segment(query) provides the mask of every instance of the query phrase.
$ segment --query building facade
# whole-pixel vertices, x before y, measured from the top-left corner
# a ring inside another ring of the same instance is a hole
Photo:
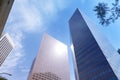
[[[29,80],[70,80],[70,75],[69,64],[68,55],[67,46],[59,41],[53,38],[47,34],[44,34],[41,42],[40,47],[38,54],[33,63],[32,66],[28,79]]]
[[[106,50],[102,48],[105,47],[109,49],[110,48],[103,45],[101,47],[100,42],[100,40],[99,35],[95,35],[97,34],[92,31],[94,31],[94,27],[92,30],[91,28],[86,22],[82,15],[81,14],[77,8],[75,12],[69,21],[69,24],[71,36],[73,49],[73,56],[75,64],[75,72],[76,80],[118,80],[118,79],[113,70],[113,69],[107,59],[108,55],[107,57],[105,50],[106,52]],[[95,36],[97,36],[97,40],[96,38]],[[106,43],[101,43],[104,44]]]
[[[14,0],[0,0],[0,35],[1,35],[5,25],[7,19],[10,11],[13,4]]]
[[[14,46],[14,45],[9,35],[7,34],[3,35],[0,39],[0,66],[1,66],[3,62],[4,62],[6,58],[12,50]]]

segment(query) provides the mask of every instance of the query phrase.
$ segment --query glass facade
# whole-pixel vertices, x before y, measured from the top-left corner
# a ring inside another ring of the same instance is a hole
[[[84,20],[81,14],[78,9],[77,9],[71,18],[69,22],[70,30],[71,35],[74,48],[74,52],[75,58],[77,69],[78,76],[77,80],[118,80],[112,69],[109,64],[107,60],[97,42],[90,30],[88,26]]]
[[[9,35],[8,34],[4,34],[1,38],[0,36],[0,67],[2,65],[5,60],[12,50],[14,46],[14,45]]]
[[[46,72],[44,73],[35,73],[32,75],[32,79],[35,80],[63,80],[57,76],[57,75],[50,72]]]
[[[47,34],[44,34],[41,42],[40,47],[38,54],[35,59],[32,66],[28,79],[29,80],[70,80],[70,73],[69,64],[68,53],[67,46],[61,42],[55,39]]]

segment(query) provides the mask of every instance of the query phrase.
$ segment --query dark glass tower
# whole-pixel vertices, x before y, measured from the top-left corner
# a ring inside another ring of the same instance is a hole
[[[14,0],[0,0],[0,37],[1,35],[3,30],[8,17],[13,4]]]
[[[71,18],[69,22],[71,36],[74,49],[74,57],[76,65],[77,70],[77,74],[76,78],[78,78],[75,80],[118,80],[112,69],[109,64],[106,58],[103,53],[103,52],[100,48],[100,47],[97,42],[90,30],[88,25],[86,23],[78,9],[77,9]]]

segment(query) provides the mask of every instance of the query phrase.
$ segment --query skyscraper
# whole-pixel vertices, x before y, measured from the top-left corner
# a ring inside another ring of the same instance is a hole
[[[4,62],[6,58],[9,54],[13,48],[14,46],[12,41],[8,34],[3,35],[0,39],[0,66],[1,66],[3,62]]]
[[[31,69],[30,74],[28,78],[28,80],[70,80],[69,64],[68,55],[67,46],[64,44],[53,38],[47,34],[44,34],[41,42],[39,51],[37,56],[34,61]]]
[[[85,20],[81,14],[77,8],[75,12],[69,21],[70,30],[74,51],[73,55],[75,63],[75,68],[76,80],[118,80],[112,69],[110,63],[109,65],[107,57],[108,52],[110,53],[109,51],[105,51],[109,49],[109,46],[104,45],[102,44],[107,44],[109,42],[104,43],[105,42],[100,37],[100,35],[94,32],[94,28],[92,27],[91,29],[91,25],[88,25]],[[103,42],[103,43],[101,43],[101,39]],[[106,47],[107,49],[104,48]]]
[[[8,16],[14,1],[15,0],[0,0],[0,36],[2,33],[2,31],[4,27]]]

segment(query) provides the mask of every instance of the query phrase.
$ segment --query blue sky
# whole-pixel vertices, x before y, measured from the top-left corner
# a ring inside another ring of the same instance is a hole
[[[15,47],[11,53],[7,58],[3,65],[0,67],[0,71],[3,72],[11,73],[13,76],[6,76],[10,79],[8,80],[27,80],[27,79],[33,60],[37,54],[40,44],[41,39],[44,32],[48,33],[49,34],[55,38],[59,40],[67,45],[69,45],[70,41],[69,40],[69,27],[68,22],[70,18],[74,12],[76,8],[78,8],[84,13],[103,31],[104,35],[105,35],[116,50],[119,48],[120,48],[120,27],[119,25],[120,21],[119,19],[114,23],[108,26],[109,27],[104,27],[99,24],[99,20],[96,18],[95,13],[94,11],[93,13],[94,6],[97,5],[98,2],[108,2],[110,3],[114,1],[112,0],[67,0],[15,0],[15,1],[10,14],[7,21],[4,31],[5,32],[9,33],[15,45]],[[75,80],[73,78],[72,66],[71,69],[71,80]],[[70,61],[72,61],[71,59],[70,57]]]

